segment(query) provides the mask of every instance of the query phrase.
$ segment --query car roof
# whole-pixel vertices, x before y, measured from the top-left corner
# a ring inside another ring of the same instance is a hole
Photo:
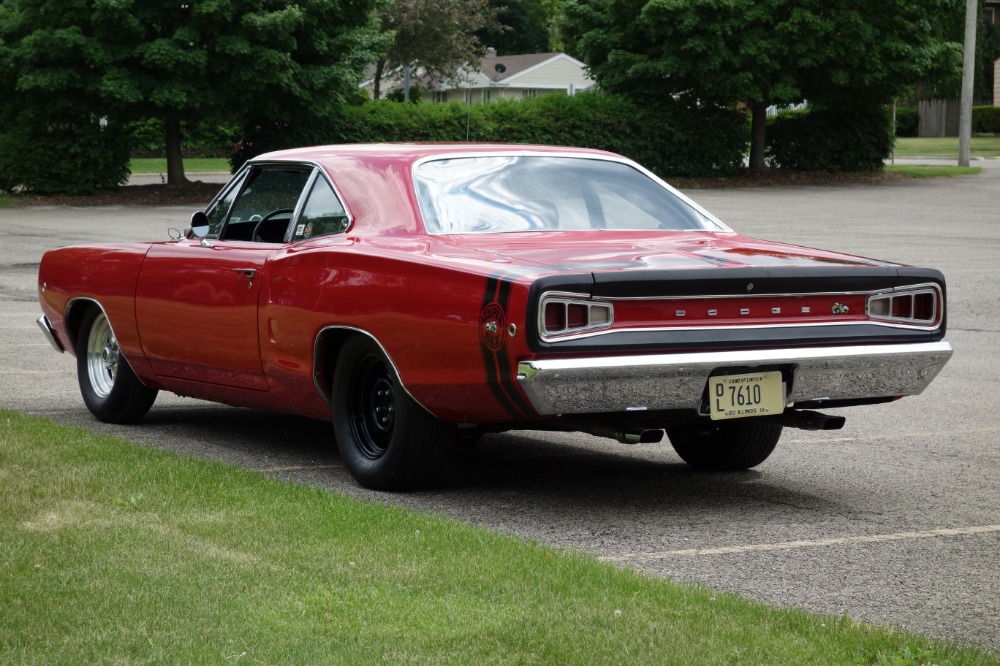
[[[452,154],[513,153],[571,154],[584,156],[622,158],[611,152],[585,148],[539,145],[483,143],[382,143],[377,144],[349,144],[316,146],[290,149],[262,154],[254,158],[251,162],[288,161],[301,161],[319,163],[335,162],[346,158],[353,161],[399,161],[414,162],[428,157],[447,156]]]

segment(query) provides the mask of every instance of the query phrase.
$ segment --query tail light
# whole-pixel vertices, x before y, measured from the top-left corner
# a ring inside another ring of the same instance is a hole
[[[540,308],[540,331],[543,338],[555,337],[596,331],[610,328],[613,323],[613,308],[610,303],[578,298],[543,296]]]
[[[923,286],[903,289],[891,292],[875,294],[868,296],[866,306],[867,314],[870,319],[905,325],[924,327],[935,327],[940,324],[943,311],[943,301],[940,290],[937,286]]]

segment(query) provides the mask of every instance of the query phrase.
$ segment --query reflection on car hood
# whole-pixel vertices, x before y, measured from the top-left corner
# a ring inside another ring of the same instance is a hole
[[[658,235],[588,232],[582,233],[511,234],[452,237],[456,242],[469,248],[503,257],[514,262],[528,262],[565,270],[594,272],[660,269],[688,269],[718,267],[817,266],[890,266],[894,264],[844,254],[758,240],[731,233],[717,233],[701,232]]]

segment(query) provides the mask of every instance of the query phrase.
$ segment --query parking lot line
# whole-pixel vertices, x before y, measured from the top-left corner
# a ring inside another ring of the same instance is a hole
[[[759,544],[713,548],[675,550],[645,553],[634,553],[617,556],[609,556],[598,558],[605,561],[625,563],[629,562],[655,560],[679,557],[718,555],[823,547],[842,545],[863,544],[942,537],[962,536],[1000,532],[1000,524],[959,528],[947,528],[924,531],[918,531],[876,535],[863,535],[848,537],[839,537],[783,542],[768,544]]]

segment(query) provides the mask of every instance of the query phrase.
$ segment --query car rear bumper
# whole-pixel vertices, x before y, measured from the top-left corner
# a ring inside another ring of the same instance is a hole
[[[951,357],[953,350],[949,342],[760,350],[538,360],[519,362],[518,379],[521,387],[540,415],[682,409],[700,410],[708,376],[721,370],[746,371],[758,368],[778,368],[792,372],[786,404],[820,401],[844,401],[914,395],[923,391]]]

